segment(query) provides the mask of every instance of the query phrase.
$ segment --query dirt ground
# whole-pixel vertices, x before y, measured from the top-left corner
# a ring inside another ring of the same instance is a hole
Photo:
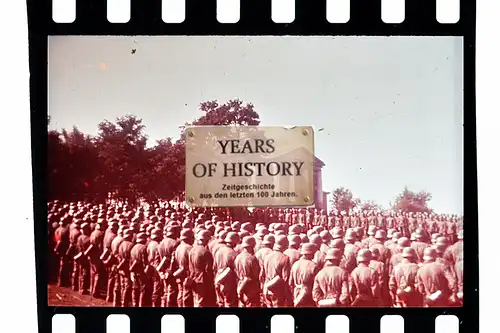
[[[108,303],[101,299],[95,298],[88,295],[82,295],[78,292],[74,292],[71,288],[65,288],[59,287],[55,285],[48,285],[48,298],[49,306],[82,306],[105,307],[109,307],[113,304]]]

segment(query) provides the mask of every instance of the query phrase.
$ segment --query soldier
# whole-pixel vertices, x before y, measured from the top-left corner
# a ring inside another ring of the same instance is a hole
[[[403,249],[411,246],[411,242],[408,238],[404,237],[402,237],[398,239],[397,246],[393,248],[392,254],[391,258],[389,262],[389,266],[388,270],[389,274],[392,272],[393,268],[399,264],[402,260],[403,259],[402,254]]]
[[[260,266],[260,270],[261,278],[260,276],[261,286],[261,290],[263,287],[265,280],[264,263],[264,259],[268,254],[272,252],[272,249],[274,245],[275,239],[273,235],[270,234],[265,236],[261,244],[261,248],[257,251],[255,255],[258,260]]]
[[[158,228],[154,228],[151,232],[150,238],[151,239],[147,246],[148,260],[151,266],[155,268],[159,266],[162,259],[159,254],[159,243],[162,239],[162,230]],[[150,273],[152,287],[151,292],[151,303],[153,307],[160,307],[161,305],[162,292],[163,286],[163,282],[157,270],[155,269],[149,269]]]
[[[309,229],[313,227],[314,217],[314,213],[310,210],[308,209],[306,213],[305,224],[306,224],[306,228]]]
[[[316,306],[312,296],[312,292],[314,283],[314,279],[317,272],[317,266],[312,260],[316,251],[316,246],[310,242],[302,245],[300,253],[302,257],[292,265],[290,279],[290,287],[293,288],[294,307],[311,307]]]
[[[391,239],[390,239],[385,242],[384,241],[384,246],[393,254],[395,246],[396,248],[398,239],[402,237],[402,233],[398,231],[394,231],[391,236]]]
[[[433,233],[431,237],[431,243],[433,246],[436,242],[437,238],[441,237],[443,236],[439,233]]]
[[[358,266],[352,271],[350,281],[350,290],[352,302],[352,306],[358,307],[377,306],[380,298],[380,287],[378,283],[379,279],[377,272],[369,267],[369,264],[371,260],[371,252],[366,249],[361,249],[358,253],[357,258]]]
[[[452,263],[456,265],[458,262],[463,260],[463,230],[459,230],[457,234],[457,242],[450,246],[449,251],[452,259]]]
[[[90,225],[87,223],[83,223],[81,226],[81,233],[78,237],[76,244],[77,254],[74,258],[76,263],[79,277],[79,290],[82,295],[90,295],[90,262],[86,253],[90,245]]]
[[[178,296],[177,301],[179,307],[192,307],[194,304],[192,290],[193,286],[190,279],[188,279],[190,274],[189,269],[189,252],[191,251],[194,240],[194,235],[191,229],[184,228],[181,232],[180,237],[180,243],[175,250],[174,255],[174,267],[172,275],[177,284]]]
[[[321,225],[326,228],[328,228],[328,218],[324,210],[321,210],[319,214],[320,224]]]
[[[319,215],[317,211],[315,211],[314,218],[314,223],[313,221],[314,226],[322,226],[322,219],[320,215]]]
[[[429,307],[435,307],[446,306],[450,303],[449,298],[452,296],[454,291],[450,287],[454,288],[453,283],[454,282],[452,277],[448,276],[448,273],[443,264],[436,262],[437,254],[435,249],[430,247],[425,249],[423,258],[424,262],[422,268],[421,266],[417,273],[417,286],[419,291],[424,297],[424,306]]]
[[[263,289],[263,294],[268,307],[277,307],[290,306],[293,304],[289,287],[290,271],[291,270],[290,259],[283,252],[288,246],[288,241],[286,236],[277,236],[274,244],[273,251],[264,258],[264,263],[265,281]]]
[[[447,224],[447,233],[449,240],[450,243],[453,244],[457,241],[457,234],[456,225],[454,221],[449,221]]]
[[[338,239],[342,239],[344,236],[342,228],[338,227],[333,227],[333,228],[330,232],[332,240]]]
[[[343,220],[343,216],[338,214],[338,212],[334,217],[335,222],[335,226],[338,227],[343,228],[344,224]]]
[[[389,293],[388,282],[389,284],[388,278],[387,267],[381,255],[378,247],[372,246],[370,250],[372,258],[369,264],[369,267],[376,271],[379,278],[378,282],[380,289],[380,296],[379,305],[384,306],[391,306],[391,298]]]
[[[176,279],[173,275],[174,271],[175,253],[177,247],[179,243],[177,239],[178,235],[178,229],[177,225],[171,225],[165,229],[164,233],[165,237],[158,246],[158,252],[160,263],[156,268],[163,283],[163,287],[164,297],[162,303],[163,307],[178,307],[178,301],[179,291]],[[161,265],[162,261],[164,265]]]
[[[234,264],[235,266],[235,270],[238,280],[238,284],[237,291],[239,300],[242,307],[261,307],[260,282],[260,267],[259,260],[254,256],[255,238],[248,236],[243,239],[241,246],[242,248],[242,252],[236,256]]]
[[[234,262],[237,254],[234,248],[239,242],[239,237],[237,233],[233,232],[229,232],[226,237],[225,241],[225,245],[221,246],[216,252],[214,258],[214,269],[216,273],[215,278],[215,287],[217,298],[218,307],[238,307],[237,283],[237,279],[235,271]]]
[[[71,262],[66,254],[70,245],[70,232],[68,227],[68,223],[70,223],[70,217],[68,216],[61,219],[59,223],[59,227],[55,230],[54,235],[55,240],[56,244],[54,249],[55,253],[59,259],[59,263],[58,284],[59,287],[67,287],[71,285],[70,280],[71,266]]]
[[[368,217],[366,216],[366,212],[362,212],[362,214],[360,218],[360,227],[364,230],[366,231],[368,227],[369,223]]]
[[[115,307],[121,306],[121,292],[120,275],[118,271],[118,256],[119,248],[121,244],[124,240],[124,234],[125,230],[121,226],[118,231],[118,235],[111,241],[111,253],[109,257],[105,263],[108,265],[110,273],[108,283],[108,292],[107,299],[110,299]],[[112,297],[110,293],[112,289]]]
[[[79,266],[78,261],[74,260],[74,256],[78,254],[77,243],[78,239],[81,234],[80,231],[80,227],[79,220],[74,220],[74,223],[70,227],[69,240],[70,244],[66,253],[72,263],[73,269],[71,282],[73,291],[79,291]]]
[[[387,248],[383,245],[387,238],[385,230],[376,230],[375,236],[375,240],[370,247],[370,250],[376,248],[381,256],[376,260],[378,260],[386,265],[388,265],[391,255],[391,253],[388,248]]]
[[[144,233],[139,233],[136,237],[136,244],[131,248],[130,257],[131,265],[130,269],[132,284],[132,304],[136,307],[140,307],[151,306],[152,290],[152,276],[150,268],[149,259],[146,243],[147,241],[147,235]]]
[[[422,306],[422,297],[419,293],[416,287],[416,278],[419,267],[416,263],[417,257],[416,251],[410,247],[405,247],[401,255],[403,259],[400,263],[395,266],[393,271],[390,276],[389,287],[393,301],[396,307],[413,307]]]
[[[437,256],[436,261],[443,263],[446,267],[452,271],[454,271],[453,255],[452,254],[448,249],[448,238],[446,237],[438,237],[434,246],[435,250],[436,248]]]
[[[292,217],[292,215],[289,210],[286,210],[285,214],[284,215],[284,221],[287,225],[291,225]]]
[[[393,215],[393,212],[391,211],[389,216],[386,218],[387,224],[387,228],[391,228],[389,229],[395,228],[396,224],[396,221]]]
[[[297,224],[298,225],[293,225],[289,227],[288,231],[288,235],[300,235],[301,231],[301,226]]]
[[[303,209],[299,211],[297,215],[297,223],[302,224],[306,223],[305,222],[305,218],[306,218],[304,210]]]
[[[318,268],[319,269],[320,269],[324,266],[325,260],[325,253],[320,250],[322,243],[321,237],[317,234],[312,234],[309,238],[309,242],[316,245],[316,252],[313,259],[313,262],[315,262]]]
[[[413,213],[409,213],[408,222],[409,231],[412,232],[414,232],[417,228],[417,222],[416,218],[415,218]]]
[[[354,231],[355,237],[356,241],[355,239],[354,245],[361,249],[365,246],[362,244],[363,236],[365,232],[365,230],[361,227],[351,229]]]
[[[418,261],[421,262],[423,261],[423,254],[426,248],[429,247],[429,244],[425,242],[425,235],[423,230],[421,229],[417,229],[414,234],[416,240],[412,242],[411,246],[416,252]]]
[[[213,287],[214,275],[213,271],[214,261],[212,256],[207,246],[208,242],[212,236],[209,230],[200,230],[196,235],[196,243],[189,253],[189,270],[193,286],[194,307],[200,307],[215,306],[215,291]]]
[[[104,226],[104,221],[100,219],[96,225],[95,229],[90,236],[90,243],[92,246],[89,256],[91,267],[91,290],[92,296],[98,298],[102,298],[102,290],[105,290],[104,285],[107,278],[105,268],[102,261],[100,257],[103,252]]]
[[[386,227],[386,222],[385,218],[382,214],[378,213],[377,216],[376,221],[377,219],[376,223],[378,229],[385,229]]]
[[[290,263],[293,267],[293,265],[300,257],[300,251],[298,250],[301,244],[301,240],[300,236],[296,234],[293,234],[288,236],[289,248],[283,252],[286,255],[290,258]]]
[[[256,244],[254,251],[255,250],[256,253],[260,248],[261,246],[261,244],[264,238],[269,232],[265,226],[261,226],[257,228],[257,232],[255,236]]]
[[[359,213],[355,213],[351,218],[351,227],[356,228],[360,226],[360,222]]]
[[[115,291],[118,286],[121,289],[119,294],[121,294],[121,299],[117,298],[117,293],[115,292],[115,302],[119,302],[117,306],[126,307],[130,306],[132,295],[132,288],[130,270],[130,253],[134,245],[132,242],[133,236],[133,231],[130,229],[126,229],[123,234],[123,240],[119,246],[117,258],[118,262],[117,268],[118,274],[119,283],[115,283]]]
[[[328,244],[329,244],[332,239],[332,237],[328,230],[322,230],[319,235],[320,235],[322,242],[319,249],[320,249],[325,255],[329,248],[330,248]]]
[[[345,242],[346,240],[342,261],[343,263],[342,268],[346,270],[347,274],[349,274],[355,269],[357,265],[356,258],[358,253],[360,249],[355,243],[357,238],[356,232],[352,229],[348,229],[345,236]]]
[[[463,305],[463,260],[459,260],[455,265],[455,270],[457,278],[457,293],[458,305]]]
[[[296,210],[294,209],[292,210],[291,219],[291,224],[297,224],[298,222],[298,215]],[[289,223],[288,225],[290,225]]]
[[[363,248],[369,249],[372,244],[377,243],[377,241],[374,236],[375,235],[377,230],[378,230],[377,226],[373,225],[370,225],[367,233],[369,237],[364,239],[361,243]]]
[[[220,231],[217,237],[218,237],[217,244],[214,244],[211,250],[211,254],[215,259],[215,255],[219,248],[225,246],[225,240],[228,232],[224,230]]]
[[[339,267],[342,256],[342,250],[335,248],[331,248],[326,254],[325,258],[326,260],[325,265],[314,278],[313,291],[313,298],[319,307],[326,307],[345,306],[349,304],[349,295],[348,274],[343,269]]]

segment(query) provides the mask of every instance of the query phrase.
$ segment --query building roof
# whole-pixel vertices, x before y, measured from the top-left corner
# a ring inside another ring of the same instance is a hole
[[[314,164],[320,166],[320,167],[324,167],[325,165],[325,163],[320,159],[316,156],[314,156]]]
[[[292,152],[288,152],[278,157],[282,157],[292,153],[294,154],[298,154],[299,152],[303,153],[304,152],[307,154],[311,154],[311,151],[304,147],[300,147],[298,148]],[[314,154],[314,160],[313,162],[315,167],[318,166],[321,168],[325,166],[325,163],[320,159],[316,156]],[[266,158],[273,159],[277,158],[277,156],[269,155],[268,155],[264,157]]]

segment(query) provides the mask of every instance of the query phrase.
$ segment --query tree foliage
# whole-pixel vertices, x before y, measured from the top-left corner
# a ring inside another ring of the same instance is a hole
[[[360,204],[360,199],[354,197],[352,191],[343,187],[335,189],[332,193],[331,201],[333,208],[340,212],[349,212],[355,208]]]
[[[98,124],[98,133],[94,138],[74,127],[70,130],[64,129],[60,131],[52,130],[48,132],[47,192],[49,200],[91,200],[103,202],[109,195],[131,201],[143,198],[150,200],[163,199],[169,200],[183,196],[185,183],[185,126],[181,126],[178,140],[168,137],[158,140],[151,146],[147,145],[148,139],[145,126],[140,118],[127,114],[112,121],[104,120]],[[236,99],[222,104],[215,100],[201,103],[199,109],[202,113],[200,117],[185,125],[203,126],[208,125],[260,125],[260,117],[251,103],[245,103]],[[428,205],[432,195],[424,191],[414,192],[405,187],[392,204],[393,209],[408,212],[432,212]],[[362,202],[348,189],[341,187],[333,191],[331,201],[333,207],[338,211],[349,212],[358,207],[362,211],[382,209],[379,205],[371,201]]]
[[[392,204],[392,208],[399,211],[406,212],[433,212],[428,206],[429,201],[432,199],[432,195],[426,191],[414,192],[405,187],[402,192],[398,195]]]
[[[361,203],[359,207],[360,211],[364,212],[369,211],[380,211],[382,210],[382,206],[378,204],[373,201],[366,201],[362,203]]]
[[[143,198],[151,200],[162,199],[170,200],[183,194],[185,181],[185,152],[184,127],[181,127],[180,137],[177,141],[169,137],[156,141],[152,147],[147,146],[146,128],[141,119],[132,115],[117,118],[114,122],[105,120],[98,124],[98,133],[95,137],[82,133],[76,126],[70,131],[65,130],[59,131],[52,130],[48,132],[48,166],[47,179],[49,200],[89,200],[104,201],[109,195],[131,201]],[[259,116],[252,104],[245,104],[237,99],[223,104],[213,101],[204,102],[200,104],[201,117],[193,121],[191,125],[256,125],[260,123]]]
[[[254,106],[250,103],[245,104],[241,101],[237,99],[221,104],[216,100],[204,102],[200,104],[200,111],[204,113],[201,117],[192,123],[192,125],[239,125],[256,126],[260,124],[259,114],[254,110]]]

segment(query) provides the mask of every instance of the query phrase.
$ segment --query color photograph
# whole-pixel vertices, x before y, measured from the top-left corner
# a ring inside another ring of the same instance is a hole
[[[354,36],[275,36],[51,36],[48,41],[48,141],[47,145],[48,305],[60,307],[209,307],[251,308],[414,307],[459,307],[463,305],[463,204],[464,200],[463,115],[463,37],[402,36],[394,37]]]

